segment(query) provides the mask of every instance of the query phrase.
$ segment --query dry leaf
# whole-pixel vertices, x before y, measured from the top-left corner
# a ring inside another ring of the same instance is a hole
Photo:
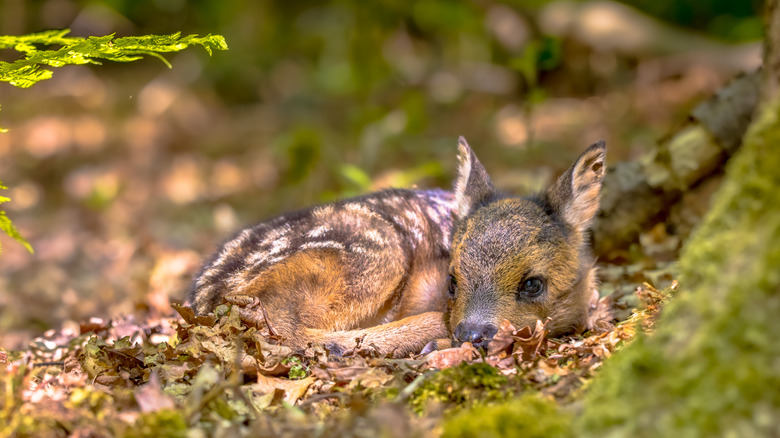
[[[279,390],[283,392],[283,398],[286,403],[292,405],[303,396],[308,388],[316,379],[313,376],[298,380],[289,380],[265,376],[258,374],[256,384],[248,385],[250,390],[258,394],[267,394]]]
[[[548,333],[545,325],[551,320],[549,319],[544,323],[537,319],[536,325],[533,329],[529,326],[522,328],[515,333],[515,349],[512,354],[515,354],[520,350],[522,361],[529,361],[538,355],[540,351],[546,350],[546,337]]]
[[[504,319],[499,327],[498,331],[488,345],[488,355],[494,355],[504,351],[509,350],[515,341],[515,335],[516,330],[509,320]]]
[[[134,391],[135,398],[142,412],[154,412],[163,409],[174,409],[175,405],[174,400],[162,391],[159,380],[156,374],[152,373],[148,383],[137,388]]]
[[[428,354],[424,359],[426,368],[435,369],[442,369],[456,366],[466,361],[469,361],[479,356],[479,353],[471,343],[465,342],[459,347],[442,350],[434,351]]]

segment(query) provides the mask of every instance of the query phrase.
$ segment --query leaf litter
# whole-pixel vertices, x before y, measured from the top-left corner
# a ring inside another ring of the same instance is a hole
[[[187,306],[173,305],[179,316],[138,321],[131,317],[107,321],[96,318],[50,331],[33,341],[27,351],[0,351],[0,383],[4,389],[0,409],[0,436],[32,436],[44,432],[50,436],[184,436],[196,430],[202,436],[374,436],[406,436],[441,435],[441,420],[468,406],[510,399],[532,391],[566,406],[578,399],[586,382],[595,375],[603,362],[641,331],[651,331],[664,302],[677,287],[676,282],[662,292],[645,282],[630,294],[613,293],[591,299],[590,331],[583,336],[549,339],[546,321],[537,321],[534,327],[516,327],[504,320],[485,352],[468,343],[404,359],[379,356],[372,348],[358,348],[338,358],[316,344],[298,352],[284,345],[272,330],[262,330],[258,321],[246,321],[246,309],[230,302],[219,306],[211,315],[197,315]],[[616,320],[630,301],[639,303],[626,319]],[[634,275],[624,270],[620,274],[604,273],[607,278]]]

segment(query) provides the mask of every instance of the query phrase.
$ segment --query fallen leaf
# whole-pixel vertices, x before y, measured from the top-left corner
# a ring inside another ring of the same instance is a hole
[[[286,403],[292,405],[303,396],[308,388],[316,379],[312,376],[303,379],[293,380],[289,380],[273,377],[264,376],[258,373],[257,382],[248,386],[249,390],[260,395],[267,394],[279,390],[284,393],[283,398]]]
[[[546,339],[548,332],[545,325],[551,320],[549,318],[543,324],[541,320],[537,320],[536,325],[533,329],[529,326],[524,327],[514,333],[515,343],[515,349],[512,354],[515,354],[520,350],[522,361],[530,361],[542,351],[546,350]]]
[[[141,411],[145,413],[150,412],[155,412],[164,409],[175,409],[175,404],[173,399],[162,391],[159,379],[155,373],[152,373],[150,377],[149,382],[135,389],[134,395]]]
[[[509,320],[504,319],[499,327],[498,331],[488,345],[488,355],[490,356],[495,355],[502,351],[509,350],[515,341],[515,328]]]
[[[377,388],[382,386],[390,380],[392,376],[380,368],[371,367],[351,381],[348,388],[354,388],[359,385],[365,388]]]
[[[479,356],[479,353],[471,343],[465,342],[459,347],[442,350],[433,351],[423,358],[426,368],[433,369],[443,369],[456,366],[466,361],[469,361]]]

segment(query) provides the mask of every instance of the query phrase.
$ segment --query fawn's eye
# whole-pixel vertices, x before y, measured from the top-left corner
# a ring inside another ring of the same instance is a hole
[[[455,279],[452,275],[448,275],[447,280],[447,286],[448,292],[451,298],[454,298],[457,288],[457,282]]]
[[[540,296],[544,291],[544,282],[542,278],[536,277],[531,277],[522,281],[519,287],[519,292],[525,296],[529,298],[535,298]]]

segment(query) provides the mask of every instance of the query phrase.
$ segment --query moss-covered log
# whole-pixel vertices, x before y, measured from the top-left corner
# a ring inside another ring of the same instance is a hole
[[[682,128],[661,142],[638,161],[619,163],[610,169],[605,178],[601,202],[601,210],[593,226],[596,253],[603,259],[612,259],[638,240],[639,235],[667,217],[681,203],[686,202],[686,197],[708,178],[718,178],[726,161],[738,149],[760,97],[761,76],[758,71],[737,78],[709,99],[698,105],[691,115],[690,121]],[[677,224],[680,238],[688,238],[688,227]]]
[[[766,106],[749,130],[741,149],[728,165],[726,180],[703,223],[683,250],[680,261],[682,291],[665,310],[654,335],[642,337],[608,362],[589,391],[581,425],[591,436],[780,436],[780,343],[776,338],[780,328],[780,156],[780,101]]]

